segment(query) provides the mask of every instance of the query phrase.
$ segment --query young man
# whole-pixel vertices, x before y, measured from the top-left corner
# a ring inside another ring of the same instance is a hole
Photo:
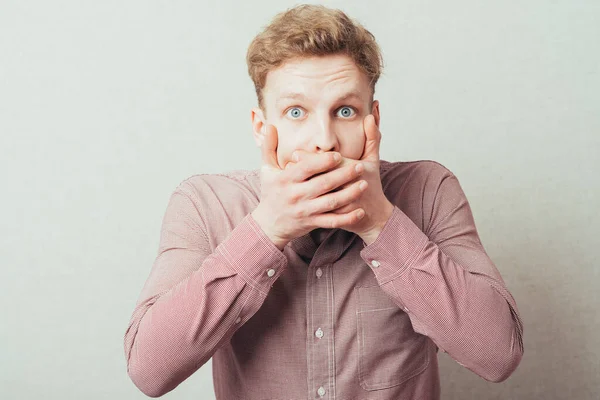
[[[372,34],[340,11],[310,4],[281,12],[249,46],[247,62],[258,96],[258,106],[251,113],[256,143],[261,147],[263,164],[261,170],[195,175],[182,182],[171,196],[162,225],[159,253],[137,303],[124,338],[128,374],[139,389],[153,398],[171,391],[213,357],[214,390],[218,399],[440,399],[437,353],[439,347],[459,363],[488,381],[502,382],[517,368],[523,353],[523,325],[514,299],[480,242],[468,201],[454,173],[434,161],[391,162],[380,160],[379,103],[372,98],[381,69],[381,55]]]

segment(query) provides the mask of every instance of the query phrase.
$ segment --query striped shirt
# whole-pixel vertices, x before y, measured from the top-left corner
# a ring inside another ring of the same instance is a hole
[[[380,161],[380,175],[385,196],[394,206],[393,212],[375,241],[368,245],[356,234],[340,229],[319,229],[290,241],[281,252],[250,215],[260,202],[260,170],[194,175],[181,182],[171,194],[162,223],[158,252],[123,337],[128,376],[143,393],[154,398],[169,393],[212,358],[214,391],[218,400],[313,399],[343,400],[440,399],[440,385],[437,355],[440,348],[468,370],[493,383],[505,380],[517,367],[523,355],[523,325],[515,300],[480,241],[469,204],[456,176],[441,164],[427,160],[396,162]]]

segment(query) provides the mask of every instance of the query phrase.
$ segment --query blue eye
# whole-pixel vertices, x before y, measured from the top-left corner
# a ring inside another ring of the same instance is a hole
[[[351,107],[345,106],[339,109],[339,110],[344,118],[348,118],[354,115],[353,112],[355,112],[353,108]]]
[[[296,119],[300,117],[301,116],[301,112],[300,108],[296,107],[293,107],[288,110],[286,114],[292,116],[292,118]],[[290,111],[292,112],[290,115]]]

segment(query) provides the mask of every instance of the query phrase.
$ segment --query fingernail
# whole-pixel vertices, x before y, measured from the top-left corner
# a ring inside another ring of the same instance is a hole
[[[356,172],[361,173],[363,170],[364,169],[362,164],[361,163],[357,163],[359,164],[356,164],[355,168]]]
[[[333,156],[335,161],[337,162],[340,161],[341,157],[341,155],[340,154],[336,152]]]
[[[299,157],[297,152],[293,152],[292,157],[292,159],[296,162],[298,161]]]

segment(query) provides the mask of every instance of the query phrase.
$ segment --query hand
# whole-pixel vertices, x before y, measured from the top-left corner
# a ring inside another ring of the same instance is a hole
[[[267,125],[265,137],[261,145],[262,158],[261,175],[261,199],[256,209],[252,212],[252,216],[267,235],[280,250],[291,240],[320,227],[335,228],[341,226],[350,226],[360,220],[359,208],[344,213],[339,211],[334,214],[331,210],[341,207],[354,201],[363,194],[359,186],[359,182],[355,182],[341,190],[333,190],[359,176],[354,167],[354,163],[348,162],[339,167],[340,161],[334,160],[334,152],[316,154],[298,165],[289,167],[282,171],[277,160],[277,151],[278,137],[276,128],[272,125]]]
[[[364,239],[368,238],[371,243],[377,236],[391,215],[394,205],[386,198],[381,185],[381,178],[379,173],[380,163],[379,153],[381,138],[381,134],[372,115],[368,115],[363,122],[364,130],[366,137],[364,150],[359,160],[355,160],[343,157],[342,165],[353,165],[362,164],[365,172],[361,174],[360,178],[369,184],[363,194],[351,202],[340,206],[333,211],[333,213],[347,213],[359,209],[364,209],[366,213],[365,217],[359,220],[354,220],[349,223],[338,226],[343,229],[357,234]],[[299,157],[299,161],[287,163],[286,169],[293,164],[300,164],[305,160],[311,160],[320,155],[300,150],[295,150]],[[340,191],[356,183],[351,181],[341,186]]]

